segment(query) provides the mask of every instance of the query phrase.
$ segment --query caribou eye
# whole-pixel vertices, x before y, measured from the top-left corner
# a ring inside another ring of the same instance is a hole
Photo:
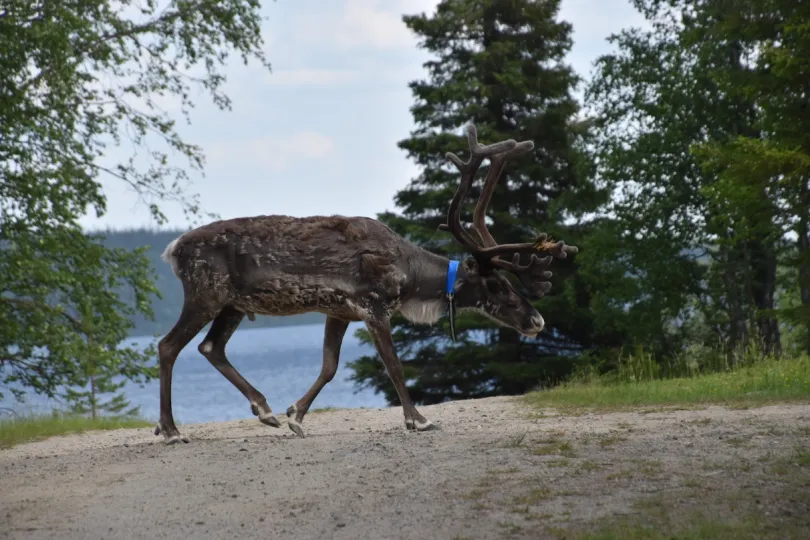
[[[502,288],[500,284],[496,281],[492,280],[488,280],[486,283],[487,288],[490,293],[496,295],[502,294]]]

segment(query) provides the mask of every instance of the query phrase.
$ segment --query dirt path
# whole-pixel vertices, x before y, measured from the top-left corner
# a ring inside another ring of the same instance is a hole
[[[514,399],[494,398],[419,408],[443,430],[424,433],[406,433],[399,408],[331,411],[308,415],[304,424],[308,438],[295,438],[285,425],[276,431],[255,420],[180,426],[192,444],[166,446],[147,429],[104,432],[56,438],[0,451],[0,538],[26,539],[227,538],[407,539],[500,538],[575,538],[581,531],[651,524],[664,531],[699,526],[745,538],[741,531],[757,529],[756,538],[810,538],[810,405],[784,405],[750,409],[663,410],[605,414],[561,415],[553,411],[531,412]]]

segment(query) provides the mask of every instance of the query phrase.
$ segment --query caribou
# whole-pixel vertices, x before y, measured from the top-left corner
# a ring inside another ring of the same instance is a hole
[[[408,393],[403,368],[393,345],[390,319],[397,312],[416,324],[434,324],[447,312],[455,340],[453,322],[456,310],[474,310],[528,337],[535,337],[544,329],[544,319],[529,301],[529,297],[541,297],[551,289],[549,264],[579,250],[563,241],[554,242],[542,233],[526,243],[497,244],[485,225],[487,208],[508,158],[533,150],[534,142],[509,139],[489,145],[479,144],[474,124],[466,127],[470,156],[465,162],[452,152],[445,156],[460,172],[460,182],[449,206],[446,222],[438,228],[449,233],[469,254],[463,261],[451,260],[413,244],[378,220],[364,217],[324,216],[298,217],[266,215],[216,221],[184,233],[166,247],[163,256],[183,285],[184,301],[177,323],[159,342],[160,416],[154,435],[163,434],[165,444],[190,441],[175,425],[171,401],[172,369],[180,351],[210,322],[211,326],[197,350],[248,399],[253,414],[266,426],[281,427],[264,395],[252,386],[231,364],[225,354],[226,345],[244,317],[254,320],[256,313],[276,317],[317,311],[326,315],[321,373],[306,393],[286,410],[290,430],[304,438],[302,423],[315,398],[336,373],[342,341],[350,321],[364,323],[399,398],[407,430],[425,431],[438,428],[418,411]],[[462,225],[460,209],[485,158],[490,163],[473,216],[472,228]],[[528,293],[522,294],[500,270],[511,273],[520,280]],[[521,255],[529,255],[528,264],[520,264]]]

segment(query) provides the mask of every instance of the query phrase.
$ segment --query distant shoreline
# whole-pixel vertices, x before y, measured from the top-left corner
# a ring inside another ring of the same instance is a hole
[[[319,313],[290,316],[269,316],[257,315],[255,321],[244,320],[237,330],[270,328],[291,327],[299,327],[317,325],[322,325],[325,321],[326,317]],[[161,337],[170,331],[174,323],[165,327],[165,330],[151,333],[144,333],[141,324],[132,330],[134,331],[128,335],[129,339],[134,339],[159,336]],[[209,327],[210,323],[208,323],[201,332]]]

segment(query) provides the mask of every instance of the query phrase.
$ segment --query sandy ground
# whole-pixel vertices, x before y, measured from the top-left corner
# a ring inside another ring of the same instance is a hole
[[[783,405],[749,409],[711,408],[690,410],[655,409],[616,413],[564,415],[551,410],[531,411],[518,399],[495,398],[421,407],[422,413],[443,428],[438,432],[412,433],[405,431],[400,408],[328,411],[308,415],[304,423],[307,439],[296,438],[285,426],[275,430],[254,420],[179,426],[192,442],[168,447],[148,429],[101,432],[50,439],[0,451],[0,538],[26,539],[231,538],[379,539],[576,538],[580,533],[605,527],[652,525],[665,532],[701,522],[758,523],[758,537],[810,538],[810,405]]]

